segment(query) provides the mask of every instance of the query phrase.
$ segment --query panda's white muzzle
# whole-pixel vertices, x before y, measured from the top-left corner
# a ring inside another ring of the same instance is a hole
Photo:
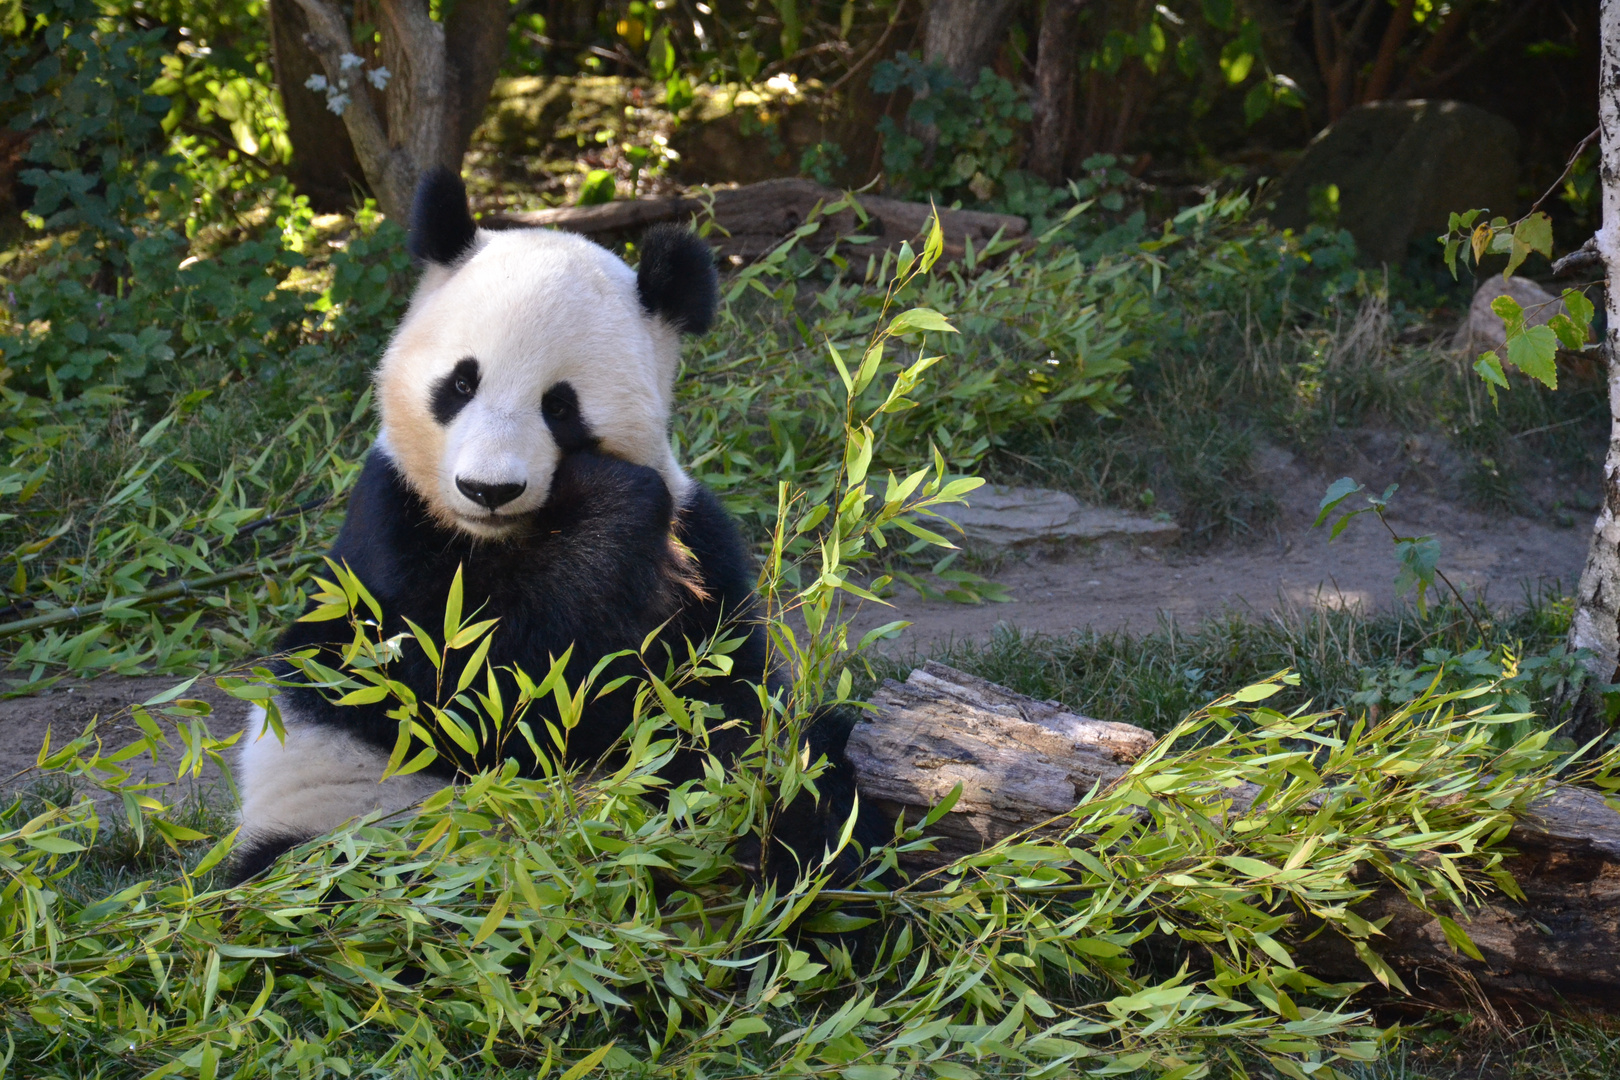
[[[499,410],[474,400],[452,426],[441,479],[441,493],[462,528],[475,535],[493,537],[505,533],[516,518],[540,507],[546,500],[560,451],[536,408],[519,411]]]

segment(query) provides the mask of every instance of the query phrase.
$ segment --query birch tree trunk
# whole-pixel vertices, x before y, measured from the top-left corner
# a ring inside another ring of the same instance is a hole
[[[1620,0],[1603,0],[1600,19],[1599,113],[1601,136],[1602,225],[1595,238],[1609,284],[1605,289],[1607,324],[1605,339],[1611,411],[1611,437],[1603,472],[1604,490],[1577,596],[1570,636],[1571,646],[1590,650],[1595,658],[1590,665],[1594,677],[1612,683],[1620,666],[1620,347],[1620,292],[1611,284],[1620,280]]]

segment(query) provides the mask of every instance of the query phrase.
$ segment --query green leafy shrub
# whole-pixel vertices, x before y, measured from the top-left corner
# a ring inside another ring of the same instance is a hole
[[[165,139],[160,122],[168,100],[144,92],[160,70],[162,28],[142,30],[107,15],[93,0],[41,0],[28,6],[29,19],[0,46],[7,77],[0,84],[0,110],[13,130],[26,133],[27,145],[19,178],[34,190],[32,212],[42,227],[54,231],[78,229],[77,244],[107,262],[115,274],[124,268],[120,245],[131,238],[132,218],[144,207],[148,190],[166,186]]]
[[[897,191],[915,195],[936,194],[947,199],[966,198],[986,203],[995,195],[1004,176],[1016,168],[1022,152],[1021,129],[1032,117],[1031,107],[1015,85],[986,68],[972,87],[965,87],[942,66],[926,64],[908,52],[875,64],[869,86],[880,95],[906,91],[911,97],[903,126],[887,115],[879,119],[878,132],[883,141],[884,176]]]
[[[891,283],[908,275],[914,255],[866,257],[858,245],[836,248],[822,260],[807,255],[796,237],[730,279],[718,329],[687,364],[677,409],[682,450],[692,472],[725,495],[733,511],[760,523],[776,510],[768,496],[772,478],[787,475],[823,498],[826,478],[838,468],[842,430],[835,370],[858,374],[864,400],[880,393],[881,377],[909,364],[907,342],[933,325],[903,325],[882,352],[868,355],[860,351],[880,317]],[[1014,429],[1049,425],[1074,407],[1107,415],[1128,400],[1130,360],[1138,348],[1128,338],[1128,324],[1147,309],[1148,262],[1132,253],[1092,260],[1067,245],[1046,244],[1026,253],[1003,241],[928,279],[915,279],[895,293],[893,302],[953,313],[958,332],[940,342],[944,367],[929,400],[908,400],[870,449],[873,468],[899,468],[933,446],[956,469],[970,470]],[[798,232],[812,236],[820,221],[812,218]],[[824,208],[823,216],[845,209],[842,201]]]

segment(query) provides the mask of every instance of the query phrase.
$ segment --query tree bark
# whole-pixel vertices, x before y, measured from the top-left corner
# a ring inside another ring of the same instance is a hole
[[[924,61],[941,63],[963,84],[970,87],[976,84],[981,69],[991,63],[1006,31],[1012,12],[1012,0],[934,0],[928,10],[924,39]]]
[[[380,0],[366,10],[376,18],[381,38],[380,65],[389,72],[386,88],[378,93],[367,80],[379,70],[375,62],[358,69],[345,66],[345,55],[367,59],[354,44],[350,21],[333,0],[274,0],[297,7],[305,24],[300,43],[317,62],[329,85],[342,88],[348,101],[341,114],[342,138],[326,125],[309,131],[310,140],[302,144],[294,133],[294,158],[320,162],[349,151],[386,216],[405,220],[417,180],[426,169],[441,165],[457,170],[483,110],[505,49],[509,7],[505,0],[462,0],[451,8],[446,24],[431,19],[427,0]],[[311,101],[326,109],[326,96],[290,79],[300,73],[289,68],[287,78],[277,69],[283,98],[306,110]]]
[[[851,735],[847,750],[863,797],[885,819],[919,820],[959,783],[962,791],[953,808],[931,827],[939,852],[907,855],[907,869],[927,870],[1066,813],[1096,784],[1109,785],[1157,740],[1144,729],[1076,716],[1054,702],[1040,702],[932,661],[912,673],[905,684],[887,682],[869,698],[875,708]],[[1461,920],[1484,960],[1473,961],[1452,950],[1438,921],[1411,905],[1399,890],[1384,885],[1356,906],[1369,921],[1387,920],[1374,946],[1419,999],[1535,1015],[1558,1002],[1620,1012],[1620,817],[1594,790],[1559,789],[1536,803],[1511,831],[1507,865],[1527,898],[1522,904],[1497,895]],[[1369,981],[1369,971],[1345,939],[1302,921],[1292,928],[1295,953],[1312,973],[1336,980]],[[1232,791],[1234,805],[1246,808],[1259,793],[1253,788]]]
[[[319,62],[302,40],[308,31],[308,23],[296,0],[271,0],[268,10],[273,73],[280,92],[293,152],[289,173],[296,190],[308,197],[313,208],[323,212],[338,212],[354,204],[354,192],[366,189],[365,175],[351,145],[342,119],[327,108],[324,97],[304,87],[311,75],[325,74]]]
[[[1086,0],[1047,0],[1038,35],[1033,115],[1027,161],[1029,171],[1051,184],[1061,183],[1075,121],[1074,110],[1080,35],[1080,11]]]
[[[1570,635],[1570,646],[1591,651],[1593,658],[1588,665],[1595,678],[1613,683],[1620,663],[1620,292],[1611,284],[1620,280],[1620,2],[1609,0],[1602,5],[1600,19],[1599,116],[1601,151],[1602,225],[1594,239],[1611,286],[1605,289],[1607,325],[1605,340],[1611,413],[1611,436],[1603,472],[1603,496],[1578,590]]]
[[[457,164],[469,145],[473,134],[481,122],[490,93],[507,50],[507,35],[511,6],[508,0],[457,0],[445,20],[445,46],[451,69],[451,106],[452,124],[450,147],[455,153]]]
[[[1372,70],[1365,88],[1360,97],[1361,103],[1381,100],[1387,95],[1393,79],[1396,56],[1400,45],[1412,21],[1415,0],[1399,0],[1384,33]]]
[[[1055,702],[1040,702],[939,663],[932,661],[913,671],[905,684],[886,681],[869,699],[877,709],[870,722],[857,723],[846,748],[863,798],[887,822],[901,814],[916,822],[960,784],[963,789],[953,808],[932,827],[938,850],[908,855],[907,869],[926,871],[1069,812],[1095,783],[1111,784],[1158,740],[1151,732],[1130,725],[1099,721],[1069,713]]]

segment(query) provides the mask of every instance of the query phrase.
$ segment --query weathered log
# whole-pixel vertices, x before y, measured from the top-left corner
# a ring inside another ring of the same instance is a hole
[[[1396,889],[1384,887],[1357,907],[1359,915],[1373,921],[1389,919],[1375,947],[1420,998],[1449,1005],[1488,1006],[1504,1012],[1534,1012],[1566,1005],[1620,1012],[1620,817],[1596,792],[1566,787],[1541,800],[1512,830],[1507,845],[1518,852],[1504,862],[1526,897],[1523,903],[1498,895],[1460,922],[1484,959],[1478,962],[1454,951],[1437,921],[1412,906]],[[1367,972],[1343,937],[1323,933],[1305,943],[1304,952],[1314,972],[1330,979],[1367,979]]]
[[[1152,732],[1126,724],[1094,720],[1073,714],[1057,703],[1038,701],[933,661],[913,671],[905,684],[887,681],[869,699],[878,708],[869,721],[856,724],[847,748],[863,797],[890,821],[903,812],[908,821],[919,820],[960,783],[963,790],[951,812],[933,826],[939,852],[915,855],[912,868],[937,865],[994,843],[1014,833],[1069,812],[1094,784],[1110,784],[1156,741]]]
[[[815,207],[842,199],[842,193],[804,179],[786,178],[712,191],[707,198],[673,196],[491,215],[483,221],[486,226],[498,228],[544,226],[580,233],[602,241],[629,238],[651,224],[693,220],[712,212],[716,228],[709,238],[722,260],[738,266],[767,254],[803,223]],[[881,196],[861,195],[857,198],[869,219],[863,224],[852,209],[827,217],[821,230],[803,242],[821,250],[835,239],[859,235],[873,238],[870,249],[897,248],[902,241],[917,241],[934,207]],[[1004,239],[1019,239],[1029,232],[1026,219],[1012,215],[949,209],[939,211],[946,258],[961,257],[969,241],[980,252],[998,234]]]
[[[1144,729],[1077,716],[1054,702],[1038,701],[932,661],[900,683],[887,681],[870,699],[877,708],[852,733],[848,751],[863,795],[891,820],[899,813],[916,822],[960,783],[963,791],[953,809],[932,827],[939,852],[917,856],[908,869],[927,869],[1069,811],[1092,786],[1115,781],[1156,739]],[[1527,897],[1522,903],[1497,895],[1461,922],[1484,959],[1476,962],[1454,951],[1437,921],[1412,906],[1399,891],[1386,886],[1362,902],[1357,912],[1371,921],[1388,920],[1374,947],[1413,992],[1429,1002],[1517,1011],[1555,1008],[1561,1003],[1620,1012],[1620,816],[1593,791],[1565,787],[1540,800],[1510,833],[1508,868]],[[1299,955],[1314,973],[1333,980],[1368,981],[1372,976],[1343,937],[1300,927]]]

